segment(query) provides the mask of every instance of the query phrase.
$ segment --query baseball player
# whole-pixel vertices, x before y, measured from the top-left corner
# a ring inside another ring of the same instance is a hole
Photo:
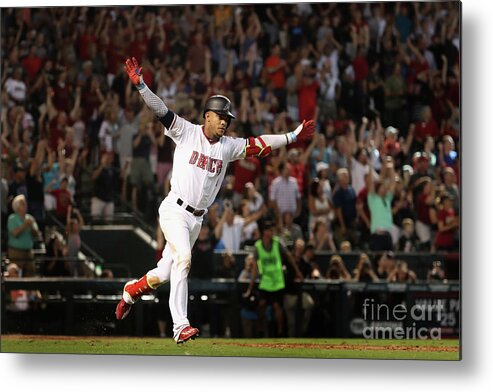
[[[198,336],[199,330],[190,326],[187,316],[188,285],[187,278],[191,264],[191,250],[198,236],[203,219],[208,207],[213,203],[224,179],[227,163],[252,156],[265,157],[273,150],[299,140],[307,140],[312,138],[315,128],[313,120],[305,121],[293,131],[285,134],[259,136],[246,139],[225,136],[227,128],[235,117],[232,113],[231,102],[227,97],[220,95],[211,96],[206,102],[203,114],[204,126],[192,124],[168,109],[164,102],[149,89],[143,81],[142,70],[136,59],[126,59],[125,69],[131,81],[137,88],[145,103],[164,126],[164,131],[176,144],[173,161],[173,172],[171,180],[171,190],[159,207],[159,223],[167,242],[157,266],[141,278],[125,284],[122,298],[116,308],[116,318],[122,321],[128,314],[133,304],[143,295],[150,293],[166,282],[170,281],[169,305],[173,321],[173,334],[175,342],[182,343]]]

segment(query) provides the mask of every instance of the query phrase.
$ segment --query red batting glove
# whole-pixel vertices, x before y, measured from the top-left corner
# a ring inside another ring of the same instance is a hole
[[[125,70],[127,73],[132,83],[137,86],[143,84],[142,73],[142,67],[139,67],[138,61],[137,61],[135,57],[130,58],[132,59],[128,58],[125,62]]]
[[[312,139],[313,136],[315,132],[315,124],[313,120],[308,120],[310,121],[303,120],[302,124],[301,125],[301,129],[297,135],[296,140],[303,141]]]

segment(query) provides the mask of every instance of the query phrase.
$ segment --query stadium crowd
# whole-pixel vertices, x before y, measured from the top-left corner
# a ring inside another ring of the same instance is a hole
[[[112,219],[118,200],[128,200],[135,209],[144,209],[150,200],[160,200],[169,192],[173,144],[132,87],[122,67],[126,56],[135,56],[143,66],[145,82],[180,116],[200,124],[205,100],[214,93],[231,97],[236,118],[229,130],[229,135],[247,137],[267,133],[283,133],[295,128],[302,119],[315,119],[318,131],[311,143],[290,145],[262,160],[254,157],[234,162],[197,241],[196,253],[208,248],[234,251],[247,248],[260,238],[264,219],[276,219],[278,234],[297,257],[313,251],[455,251],[459,245],[460,87],[459,11],[455,2],[415,3],[202,5],[109,7],[9,8],[2,12],[1,138],[2,144],[2,233],[9,233],[2,240],[12,258],[32,251],[33,237],[54,217],[67,225],[64,243],[51,246],[63,255],[76,255],[80,246],[79,230],[84,221],[82,215]],[[375,279],[364,253],[353,278]],[[341,264],[337,257],[326,274],[351,275]],[[402,262],[392,276],[410,276]],[[74,266],[66,265],[63,273],[78,274]]]

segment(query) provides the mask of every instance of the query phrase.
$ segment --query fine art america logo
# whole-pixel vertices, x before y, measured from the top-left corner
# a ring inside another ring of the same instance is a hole
[[[365,298],[362,305],[363,319],[358,328],[365,339],[424,339],[441,340],[442,328],[435,326],[440,324],[444,315],[444,301],[438,300],[421,304],[415,304],[409,307],[402,303],[391,306],[380,303],[376,303],[374,299]],[[426,326],[427,323],[434,326]]]

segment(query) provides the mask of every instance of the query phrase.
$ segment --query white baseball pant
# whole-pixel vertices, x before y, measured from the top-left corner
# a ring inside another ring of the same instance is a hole
[[[148,277],[153,276],[158,277],[161,285],[170,280],[170,287],[169,306],[173,321],[173,332],[175,337],[179,334],[184,327],[190,325],[187,315],[188,293],[188,284],[187,279],[191,264],[191,251],[194,244],[198,237],[202,223],[204,217],[197,217],[187,211],[176,203],[176,197],[168,196],[161,204],[159,208],[159,223],[167,242],[156,268],[147,273]]]

